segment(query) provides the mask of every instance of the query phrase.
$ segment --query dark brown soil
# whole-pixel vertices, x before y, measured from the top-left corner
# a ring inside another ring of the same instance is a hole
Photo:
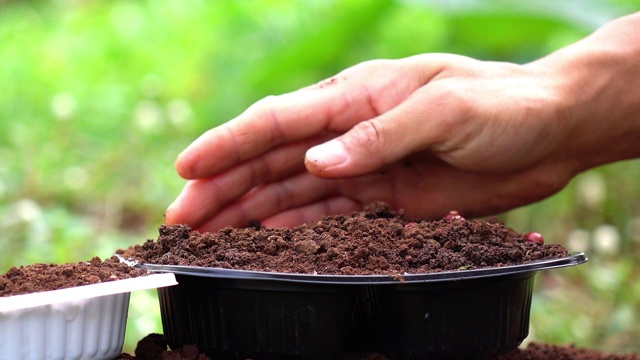
[[[535,343],[531,343],[524,349],[517,349],[506,354],[496,357],[490,360],[640,360],[640,355],[635,353],[627,354],[610,354],[590,349],[578,348],[572,345],[563,346],[549,345]]]
[[[406,219],[402,211],[393,213],[384,203],[374,203],[365,210],[347,215],[328,216],[317,222],[303,225],[291,229],[273,228],[226,228],[214,233],[199,233],[184,225],[160,226],[158,239],[118,252],[126,257],[148,263],[168,265],[184,265],[275,272],[314,274],[367,275],[376,274],[414,274],[502,266],[567,256],[567,250],[556,244],[543,244],[527,241],[527,234],[517,232],[500,223],[481,220],[466,220],[457,215],[437,220],[424,220]]]
[[[532,343],[523,349],[517,349],[503,355],[486,359],[489,360],[640,360],[640,355],[636,354],[616,355],[593,350],[578,348],[572,345],[563,346],[555,345],[547,345],[536,343]],[[203,353],[200,353],[196,346],[192,345],[183,346],[185,347],[171,351],[167,351],[167,345],[162,336],[158,334],[151,334],[140,341],[135,351],[135,357],[128,354],[122,354],[117,360],[215,360]],[[390,360],[385,356],[378,353],[368,353],[353,356],[344,360]]]
[[[137,277],[147,274],[146,270],[139,270],[122,263],[115,257],[110,258],[103,261],[99,257],[95,257],[87,262],[60,264],[46,264],[40,263],[18,267],[12,267],[4,274],[0,275],[0,297],[54,290],[117,280]]]
[[[167,351],[167,343],[162,334],[150,334],[139,341],[134,352],[135,356],[125,353],[121,354],[121,356],[115,360],[212,360],[210,357],[203,353],[201,353],[195,345],[186,345],[182,348],[171,351]]]

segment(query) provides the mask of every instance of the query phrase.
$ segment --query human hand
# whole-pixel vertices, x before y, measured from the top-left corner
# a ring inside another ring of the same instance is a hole
[[[375,200],[387,202],[394,208],[402,208],[412,217],[440,217],[454,208],[466,217],[494,214],[542,199],[560,190],[578,172],[607,161],[601,156],[589,157],[613,140],[598,142],[591,133],[594,129],[586,119],[606,115],[596,106],[584,106],[593,96],[575,96],[577,84],[584,85],[583,75],[573,69],[569,59],[582,49],[563,51],[561,59],[545,59],[526,65],[479,61],[465,57],[443,54],[426,54],[399,60],[381,60],[362,63],[316,85],[287,94],[263,99],[232,120],[203,134],[178,157],[176,167],[180,175],[190,181],[166,214],[166,223],[186,223],[199,230],[210,231],[227,226],[243,227],[254,219],[266,226],[291,226],[318,219],[321,215],[351,212]]]
[[[349,212],[375,200],[385,201],[393,207],[402,207],[412,216],[439,216],[454,208],[467,216],[495,213],[548,196],[561,188],[574,173],[558,164],[539,163],[554,149],[560,135],[554,135],[556,90],[535,70],[511,64],[482,62],[452,55],[432,54],[391,61],[374,61],[361,64],[317,85],[288,94],[264,99],[233,120],[205,133],[180,155],[176,163],[179,174],[191,180],[166,215],[167,223],[187,223],[204,230],[212,230],[229,225],[244,226],[252,219],[271,226],[289,226],[314,219],[325,213]],[[331,141],[317,147],[313,146],[333,137]]]

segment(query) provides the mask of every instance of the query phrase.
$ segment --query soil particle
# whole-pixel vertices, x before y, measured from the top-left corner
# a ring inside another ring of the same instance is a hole
[[[12,267],[4,274],[0,275],[0,297],[4,297],[30,293],[54,290],[136,277],[146,275],[148,271],[133,268],[119,262],[118,258],[112,257],[103,261],[99,257],[95,257],[87,262],[59,264],[48,264],[40,263],[18,267]]]
[[[148,263],[167,265],[182,265],[289,273],[343,275],[373,275],[416,274],[504,266],[567,256],[568,251],[558,244],[542,244],[527,241],[527,234],[518,232],[496,221],[454,219],[424,220],[405,218],[403,211],[393,212],[385,203],[374,203],[362,211],[344,215],[327,216],[319,221],[292,228],[226,228],[214,233],[199,233],[184,225],[160,226],[158,238],[117,252],[123,256]]]
[[[489,358],[486,360],[640,360],[640,355],[636,354],[610,354],[595,350],[579,348],[572,345],[548,345],[532,342],[527,347],[520,349],[516,349],[506,354]],[[167,350],[166,342],[163,342],[162,335],[156,334],[151,334],[140,341],[135,351],[136,356],[132,356],[128,354],[122,354],[117,360],[186,360],[190,359],[203,360],[215,360],[200,352],[196,346],[192,345],[186,345],[182,348],[179,348],[172,351]],[[357,354],[343,357],[342,360],[391,360],[381,353],[371,352],[369,353]]]

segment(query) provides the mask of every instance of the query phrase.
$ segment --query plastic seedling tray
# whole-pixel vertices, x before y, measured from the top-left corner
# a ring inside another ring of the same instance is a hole
[[[165,273],[50,291],[33,293],[0,298],[0,359],[62,359],[113,359],[120,355],[123,346],[130,294],[133,291],[171,286],[177,284],[173,274]]]
[[[395,359],[412,359],[483,358],[504,353],[516,348],[528,335],[531,300],[535,274],[539,271],[581,264],[588,260],[584,253],[574,253],[567,257],[509,266],[424,274],[376,275],[317,275],[277,273],[183,266],[141,265],[153,272],[170,272],[176,275],[179,286],[159,289],[161,312],[165,337],[172,348],[192,343],[211,356],[229,359],[264,358],[311,359],[337,359],[344,353],[362,351],[380,351]]]

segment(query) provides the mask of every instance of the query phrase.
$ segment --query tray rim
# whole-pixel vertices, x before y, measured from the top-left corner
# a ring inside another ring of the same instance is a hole
[[[4,297],[0,297],[0,315],[11,312],[16,310],[36,308],[42,306],[63,304],[70,304],[87,301],[93,298],[129,293],[136,291],[152,289],[176,285],[178,284],[173,273],[150,273],[149,275],[78,286],[54,290],[15,295]]]
[[[150,272],[171,273],[178,275],[186,275],[215,278],[280,281],[289,282],[347,285],[376,285],[380,284],[421,283],[456,281],[495,277],[526,273],[579,265],[588,261],[588,257],[582,252],[570,252],[567,257],[540,260],[514,265],[438,272],[418,274],[368,275],[345,275],[307,274],[259,271],[206,267],[175,265],[164,265],[132,262],[134,267],[145,268]]]

